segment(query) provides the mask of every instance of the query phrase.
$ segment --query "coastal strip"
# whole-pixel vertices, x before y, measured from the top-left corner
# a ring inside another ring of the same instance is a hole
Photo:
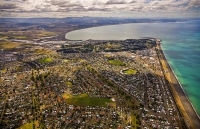
[[[164,54],[160,45],[160,40],[157,40],[157,49],[159,53],[160,62],[163,70],[164,75],[167,81],[168,81],[169,87],[173,96],[179,111],[181,115],[182,116],[185,123],[188,128],[197,129],[199,129],[200,127],[200,120],[198,115],[193,107],[191,103],[188,99],[187,96],[184,91],[176,76],[168,63],[166,58]]]

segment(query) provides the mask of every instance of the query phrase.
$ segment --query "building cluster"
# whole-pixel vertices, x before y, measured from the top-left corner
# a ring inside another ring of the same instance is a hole
[[[1,125],[6,128],[16,128],[27,123],[36,122],[33,126],[39,126],[39,128],[124,128],[128,129],[133,127],[138,128],[174,128],[179,126],[180,115],[178,113],[173,99],[163,76],[157,55],[154,42],[153,40],[145,40],[105,41],[69,41],[68,44],[62,42],[58,48],[49,43],[39,46],[43,47],[47,46],[49,50],[59,51],[56,55],[31,54],[21,57],[20,55],[16,56],[17,60],[11,60],[3,61],[5,57],[10,59],[15,55],[8,53],[3,53],[7,56],[1,56],[0,95],[0,119]],[[84,106],[77,104],[72,104],[68,102],[66,97],[62,97],[66,94],[72,96],[86,94],[90,97],[99,98],[107,98],[112,99],[112,105],[100,106],[92,106],[88,105]],[[126,69],[133,69],[137,73],[125,74],[121,72]],[[51,57],[53,62],[42,63],[38,60]],[[96,50],[89,52],[81,52],[82,49],[86,50],[86,45]],[[60,48],[69,49],[78,50],[75,52],[63,52]],[[118,61],[123,63],[123,65],[114,64],[110,63],[110,60]],[[97,46],[103,50],[109,47],[108,51],[97,51]],[[118,48],[121,44],[123,51]],[[131,47],[131,50],[126,49]],[[20,56],[20,62],[18,56]]]

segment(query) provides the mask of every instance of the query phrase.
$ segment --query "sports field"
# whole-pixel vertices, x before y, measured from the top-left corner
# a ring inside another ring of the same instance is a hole
[[[109,60],[109,62],[108,60],[109,64],[117,66],[124,66],[125,65],[122,61],[118,60]]]
[[[54,61],[50,58],[43,58],[37,61],[40,61],[38,62],[45,64],[46,63],[50,63]]]
[[[67,103],[71,105],[82,106],[113,106],[116,104],[109,98],[103,98],[91,97],[86,94],[82,94],[74,96],[67,94],[63,94],[63,98],[65,98]]]

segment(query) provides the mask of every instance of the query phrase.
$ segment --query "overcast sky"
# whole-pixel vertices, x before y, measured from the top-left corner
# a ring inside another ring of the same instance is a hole
[[[117,17],[150,18],[160,17],[175,18],[200,18],[200,0],[0,0],[0,17],[63,17],[92,16],[99,17],[103,16],[108,17]]]

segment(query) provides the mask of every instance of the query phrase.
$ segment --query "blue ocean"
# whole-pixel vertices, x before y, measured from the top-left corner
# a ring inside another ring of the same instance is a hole
[[[183,22],[161,23],[136,23],[117,25],[104,26],[85,29],[74,31],[66,34],[66,39],[79,40],[97,39],[100,40],[118,40],[134,38],[150,37],[159,38],[162,40],[162,47],[165,55],[168,61],[176,75],[184,90],[187,96],[197,112],[200,116],[200,20],[188,20]]]

